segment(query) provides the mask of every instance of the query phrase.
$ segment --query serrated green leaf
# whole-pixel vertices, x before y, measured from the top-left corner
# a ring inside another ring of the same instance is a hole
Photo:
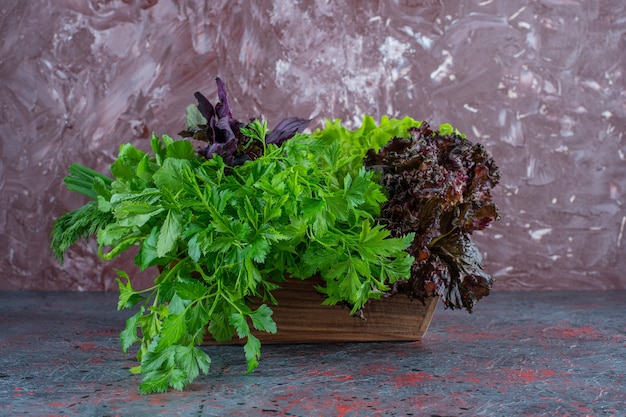
[[[249,326],[246,319],[245,315],[238,311],[233,313],[228,316],[228,323],[234,327],[239,338],[244,338],[251,334]]]
[[[202,344],[209,322],[209,312],[208,312],[204,301],[198,301],[189,307],[186,314],[187,331],[192,337],[193,341],[197,344]]]
[[[140,178],[147,183],[151,183],[154,170],[151,165],[150,156],[146,153],[143,158],[138,162],[136,170],[136,175]]]
[[[243,283],[243,293],[248,294],[256,294],[256,288],[258,283],[263,280],[260,272],[258,268],[251,259],[245,258],[243,262],[244,267],[243,274],[241,274],[245,276],[245,280]],[[238,288],[242,288],[239,285]]]
[[[152,187],[146,187],[145,185],[139,190],[124,189],[118,190],[117,189],[110,199],[111,204],[118,208],[123,202],[146,203],[152,206],[156,206],[158,201],[162,198],[161,192],[159,189]],[[139,214],[152,211],[152,209],[145,210],[142,206],[138,211]],[[120,184],[117,181],[113,184]]]
[[[387,282],[391,284],[401,279],[406,279],[410,278],[411,272],[411,267],[414,261],[414,258],[405,253],[392,260],[385,262],[383,262],[379,265],[381,278],[386,277]]]
[[[159,235],[157,241],[157,257],[163,257],[175,249],[177,240],[183,231],[182,216],[181,214],[173,210],[169,210],[164,222],[159,232]]]
[[[183,370],[172,367],[166,368],[168,369],[147,372],[142,369],[145,374],[145,376],[139,387],[141,394],[158,393],[162,393],[167,391],[169,387],[179,391],[181,391],[189,382],[186,374]]]
[[[226,234],[230,236],[236,236],[236,234],[232,228],[232,222],[235,220],[226,217],[217,209],[213,206],[208,208],[208,209],[212,217],[212,224],[214,228],[217,232]]]
[[[169,136],[170,135],[165,134],[161,136],[161,139],[166,148],[171,145],[174,141],[174,139]]]
[[[140,340],[137,335],[138,320],[143,314],[145,310],[143,306],[142,306],[137,313],[132,316],[126,320],[126,325],[124,330],[120,334],[120,341],[123,354],[126,353],[129,347],[133,345],[135,342]]]
[[[147,238],[141,242],[140,250],[138,252],[135,258],[135,264],[139,266],[141,271],[145,270],[148,267],[154,265],[156,260],[159,259],[156,247],[159,230],[158,226],[154,226],[151,231]]]
[[[215,238],[210,247],[206,248],[207,252],[228,252],[233,247],[237,240],[232,237],[228,237],[220,236],[222,237]]]
[[[153,180],[156,186],[163,192],[169,191],[170,192],[174,192],[180,189],[189,177],[187,176],[191,169],[191,162],[187,159],[167,158],[153,176]]]
[[[261,142],[261,143],[265,143],[265,138],[268,131],[267,126],[267,121],[265,120],[261,121],[256,119],[251,122],[244,128],[240,129],[243,134],[249,137],[257,140]]]
[[[310,219],[319,214],[326,208],[326,200],[319,198],[311,198],[305,197],[301,199],[302,214],[306,220]]]
[[[217,342],[224,342],[229,341],[232,339],[236,332],[235,328],[230,324],[228,319],[225,315],[221,313],[215,313],[211,318],[210,324],[208,329],[210,333]]]
[[[114,212],[115,217],[118,219],[118,225],[130,228],[134,226],[137,227],[141,227],[154,217],[158,215],[165,210],[161,207],[156,207],[144,202],[135,202],[125,201],[118,205]]]
[[[175,292],[168,303],[168,309],[171,315],[179,315],[185,312],[187,307],[188,301],[184,300]]]
[[[264,263],[267,255],[271,251],[271,246],[267,240],[263,236],[259,236],[246,247],[246,256],[252,258],[255,262],[260,263]]]
[[[348,203],[348,207],[355,208],[359,206],[365,202],[365,196],[368,190],[370,183],[368,179],[360,175],[353,179],[349,173],[344,178],[344,197]]]
[[[335,279],[347,280],[347,276],[353,271],[351,259],[345,259],[345,256],[342,256],[343,260],[336,262],[332,265],[325,271],[324,276],[330,279]]]
[[[161,370],[164,368],[170,367],[175,364],[175,349],[171,346],[165,349],[156,351],[152,350],[148,351],[144,356],[141,364],[142,368],[142,372],[152,372]]]
[[[175,346],[175,360],[178,367],[185,373],[186,379],[185,384],[189,383],[197,378],[201,372],[207,374],[210,368],[211,360],[207,354],[198,348],[193,346]]]
[[[146,154],[142,151],[132,145],[132,144],[127,143],[120,146],[117,160],[109,167],[113,175],[118,179],[131,180],[137,178],[136,168]]]
[[[103,176],[97,176],[93,178],[92,189],[99,196],[97,197],[102,197],[107,200],[111,198],[111,183],[109,179],[105,180]]]
[[[97,231],[97,239],[100,246],[109,246],[113,245],[120,240],[126,237],[129,233],[133,233],[133,230],[126,227],[121,226],[116,223],[111,223],[102,228]]]
[[[162,325],[162,321],[157,313],[154,308],[150,308],[148,313],[146,313],[140,317],[139,317],[137,322],[142,331],[144,340],[149,340],[158,335],[161,329]]]
[[[324,245],[326,246],[310,245],[302,256],[303,263],[316,267],[318,269],[324,269],[329,268],[337,263],[342,257],[341,249],[334,245]]]
[[[184,281],[180,281],[173,283],[173,288],[176,294],[180,297],[185,300],[194,301],[201,299],[205,295],[207,291],[207,287],[199,281],[195,279],[191,279]]]
[[[111,260],[125,251],[143,240],[143,235],[139,232],[129,231],[128,228],[114,224],[110,224],[104,229],[100,229],[98,232],[97,237],[100,248],[100,257],[105,260]],[[105,246],[111,246],[107,253],[103,250]]]
[[[170,373],[166,371],[157,371],[147,372],[142,369],[142,371],[145,375],[139,387],[141,394],[159,393],[163,393],[169,390],[169,385]]]
[[[259,226],[259,215],[253,206],[247,195],[244,198],[244,204],[243,204],[245,216],[240,217],[247,219],[254,229],[257,230]]]
[[[263,209],[263,219],[266,224],[275,219],[280,218],[283,213],[283,204],[287,201],[288,196],[284,195],[286,196],[282,196],[278,199],[268,196],[266,197],[267,199],[266,203]]]
[[[132,287],[130,280],[128,276],[125,272],[120,270],[115,270],[118,275],[126,280],[126,285],[118,278],[115,279],[118,284],[119,291],[120,293],[118,303],[118,310],[120,310],[133,307],[135,305],[139,302],[145,299],[136,291]]]
[[[245,356],[248,364],[247,373],[251,373],[255,369],[258,367],[258,364],[261,357],[261,344],[258,338],[249,333],[247,341],[244,347]]]
[[[348,219],[349,215],[350,206],[344,195],[342,191],[337,191],[326,196],[326,204],[327,210],[324,217],[328,224],[330,226],[334,224],[334,219],[337,219],[341,221],[345,221]],[[320,214],[316,217],[320,218]]]
[[[181,140],[175,141],[166,146],[166,152],[167,158],[173,158],[190,160],[194,158],[195,154],[195,151],[191,142],[186,140]]]
[[[361,226],[361,230],[358,243],[362,254],[366,254],[372,257],[378,257],[399,256],[411,244],[413,235],[406,236],[401,238],[389,238],[390,232],[379,225],[372,227],[368,221],[364,221]]]
[[[230,233],[240,242],[247,242],[253,230],[248,223],[237,220],[233,220],[231,223],[231,229]]]
[[[109,200],[100,195],[99,194],[96,198],[96,199],[98,210],[104,213],[110,213],[112,210],[112,206]]]
[[[189,256],[194,262],[198,262],[199,261],[201,256],[202,256],[202,250],[200,245],[198,241],[199,240],[199,236],[200,235],[196,234],[188,241],[188,252]]]
[[[336,218],[334,214],[329,210],[325,210],[318,213],[315,217],[311,228],[314,236],[317,239],[325,235],[330,227],[334,226]]]
[[[163,321],[160,333],[160,338],[157,345],[157,350],[162,350],[178,342],[186,332],[186,324],[184,314],[169,314]]]
[[[265,304],[262,304],[258,309],[252,312],[250,316],[253,324],[253,327],[258,330],[263,331],[270,333],[276,333],[277,329],[276,324],[272,318],[273,312],[271,308]]]

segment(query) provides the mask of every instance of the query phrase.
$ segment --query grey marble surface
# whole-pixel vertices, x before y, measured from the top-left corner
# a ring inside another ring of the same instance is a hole
[[[133,354],[122,355],[118,337],[129,311],[115,311],[115,293],[0,292],[0,395],[0,415],[69,416],[299,416],[303,417],[444,416],[464,417],[485,416],[543,417],[585,416],[622,417],[626,408],[626,336],[623,318],[626,291],[621,291],[517,292],[497,292],[480,304],[472,314],[438,308],[426,336],[418,342],[263,345],[260,366],[248,376],[242,346],[202,347],[213,359],[208,375],[202,375],[182,392],[175,391],[143,396],[139,394],[140,377],[131,375],[129,369],[137,364]]]

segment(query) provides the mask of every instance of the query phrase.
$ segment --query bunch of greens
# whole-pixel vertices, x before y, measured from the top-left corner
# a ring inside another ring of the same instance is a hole
[[[431,133],[426,124],[407,117],[402,120],[383,118],[378,125],[367,115],[360,129],[350,131],[334,120],[310,134],[301,133],[310,120],[287,117],[269,132],[266,123],[255,119],[245,125],[233,118],[223,82],[217,78],[219,101],[215,107],[199,92],[195,95],[199,105],[187,108],[187,127],[180,135],[207,143],[195,151],[191,141],[153,135],[149,154],[127,143],[121,146],[117,159],[110,168],[113,179],[74,163],[66,180],[69,189],[90,196],[90,201],[77,210],[66,213],[54,223],[51,246],[61,262],[69,247],[82,238],[96,236],[101,258],[109,261],[134,246],[140,246],[134,262],[141,268],[159,267],[153,287],[137,291],[126,273],[118,270],[119,309],[135,308],[120,336],[123,352],[138,342],[137,358],[141,364],[132,370],[143,375],[141,393],[162,392],[171,387],[179,390],[210,369],[210,357],[198,347],[207,333],[218,342],[242,338],[249,372],[257,367],[262,348],[252,329],[273,333],[279,330],[272,318],[273,294],[285,280],[320,276],[324,284],[315,288],[325,296],[323,304],[348,304],[355,314],[368,301],[401,292],[420,298],[440,294],[451,308],[461,305],[447,294],[463,293],[477,279],[486,276],[476,261],[477,252],[466,236],[496,214],[488,193],[486,178],[495,178],[495,165],[460,135]],[[453,170],[462,166],[467,178]],[[490,285],[490,278],[479,283]]]
[[[139,342],[137,357],[142,364],[133,370],[144,375],[140,388],[143,393],[166,391],[169,387],[181,389],[209,368],[210,358],[199,347],[207,331],[218,342],[238,337],[246,339],[244,350],[249,372],[257,366],[260,355],[260,342],[251,332],[251,328],[272,333],[277,330],[269,304],[276,302],[272,292],[278,289],[287,275],[301,280],[318,274],[326,284],[317,289],[327,296],[325,304],[348,303],[357,312],[369,298],[379,298],[396,281],[408,276],[413,259],[405,250],[413,239],[412,235],[394,238],[375,219],[385,198],[380,185],[372,178],[375,173],[364,168],[345,170],[346,166],[357,166],[353,159],[364,157],[346,154],[338,143],[328,145],[313,136],[294,132],[291,139],[268,143],[268,138],[288,136],[284,132],[277,136],[267,131],[266,124],[256,120],[237,129],[244,139],[221,140],[216,132],[209,139],[210,159],[204,147],[197,153],[190,141],[152,136],[152,153],[146,153],[129,144],[122,145],[117,160],[109,167],[115,179],[108,178],[79,165],[73,165],[66,181],[70,189],[94,198],[83,207],[58,219],[54,227],[52,245],[59,258],[77,239],[96,234],[102,258],[109,261],[136,244],[140,247],[134,262],[142,269],[160,265],[160,272],[151,288],[140,291],[134,289],[126,273],[119,271],[119,308],[139,308],[128,320],[121,337],[123,352]],[[243,163],[227,164],[226,159],[236,162],[240,154],[237,146],[210,147],[236,140],[240,143],[258,143],[260,152]],[[249,307],[258,299],[265,302],[255,309]],[[219,122],[197,124],[201,126],[219,126]]]

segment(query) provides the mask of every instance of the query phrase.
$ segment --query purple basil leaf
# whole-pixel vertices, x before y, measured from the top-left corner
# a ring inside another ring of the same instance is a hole
[[[227,165],[233,166],[240,165],[247,161],[256,159],[263,154],[263,144],[244,136],[240,129],[246,125],[233,118],[225,84],[220,78],[216,76],[217,90],[219,101],[214,107],[205,96],[197,91],[194,95],[198,102],[197,106],[198,110],[206,120],[206,124],[197,124],[197,120],[187,120],[187,129],[179,133],[182,137],[189,137],[202,141],[209,143],[198,149],[198,153],[207,158],[211,158],[216,154],[220,155]],[[294,117],[290,117],[281,121],[266,137],[266,142],[278,145],[293,137],[296,133],[301,132],[308,126],[310,120]]]
[[[279,146],[287,140],[293,137],[297,133],[302,132],[307,127],[311,120],[312,119],[305,119],[294,117],[289,117],[284,119],[276,125],[277,126],[266,135],[266,143],[270,144],[274,144]]]
[[[226,88],[224,82],[218,77],[216,77],[217,89],[218,94],[219,102],[216,106],[216,113],[219,119],[226,117],[232,118],[231,110],[227,95]]]
[[[207,98],[199,92],[195,92],[194,95],[198,102],[197,108],[207,121],[208,123],[215,115],[215,110],[213,106]]]
[[[227,165],[233,165],[235,159],[234,156],[237,147],[237,143],[234,139],[224,143],[213,143],[199,149],[198,153],[208,159],[212,158],[216,154],[221,156]]]
[[[219,143],[225,143],[232,140],[236,140],[236,136],[231,127],[230,120],[227,118],[219,118],[215,123],[215,141]]]

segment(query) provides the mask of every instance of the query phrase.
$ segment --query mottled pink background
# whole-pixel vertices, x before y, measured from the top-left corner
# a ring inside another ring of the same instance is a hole
[[[626,288],[625,223],[626,155],[626,2],[619,0],[548,0],[386,1],[308,0],[304,1],[96,0],[0,1],[0,254],[0,289],[77,290],[114,290],[114,267],[134,271],[131,256],[104,265],[99,261],[93,241],[73,248],[63,268],[57,264],[47,246],[52,221],[67,210],[79,207],[85,200],[66,191],[62,181],[69,163],[76,161],[106,172],[120,144],[128,141],[147,149],[149,132],[174,134],[184,127],[184,111],[198,89],[215,98],[214,75],[219,75],[227,82],[236,117],[265,116],[271,125],[287,114],[315,118],[316,126],[325,118],[340,118],[355,128],[363,114],[399,116],[408,115],[437,124],[447,122],[486,146],[501,167],[502,181],[495,194],[503,219],[475,237],[486,258],[486,269],[498,278],[494,290],[599,289]],[[147,284],[152,274],[143,272],[138,279]]]

